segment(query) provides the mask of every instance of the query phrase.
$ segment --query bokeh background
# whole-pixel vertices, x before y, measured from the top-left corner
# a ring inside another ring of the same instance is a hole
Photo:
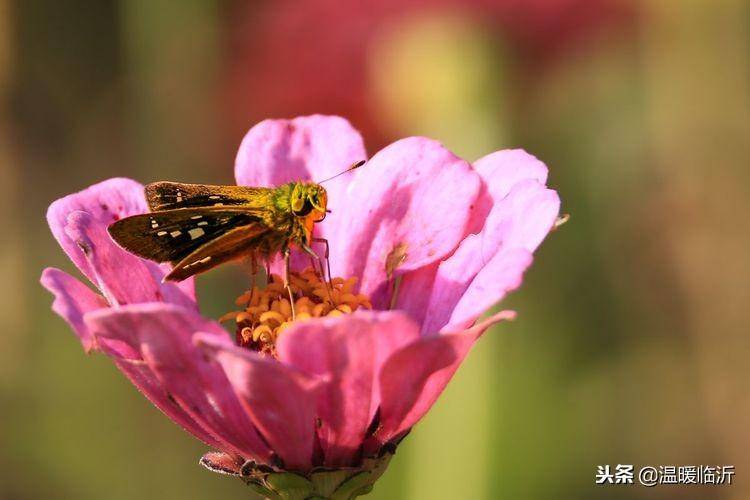
[[[750,499],[750,361],[750,181],[750,3],[739,0],[362,0],[182,0],[0,0],[0,201],[3,238],[0,250],[0,499],[122,499],[251,498],[242,483],[204,471],[196,463],[204,448],[151,407],[103,356],[86,356],[63,321],[50,312],[51,297],[37,284],[42,267],[52,265],[73,270],[47,229],[43,214],[52,200],[108,177],[122,174],[146,182],[162,179],[230,184],[234,154],[244,132],[259,119],[321,112],[345,115],[361,130],[371,153],[396,138],[415,134],[435,137],[469,160],[503,147],[523,147],[546,162],[572,220],[543,244],[522,288],[503,305],[519,310],[519,320],[487,333],[428,417],[408,437],[370,499],[571,499],[575,498]],[[696,487],[593,486],[596,464],[736,465],[735,486]],[[197,280],[205,312],[214,315],[227,311],[244,282],[230,268]]]

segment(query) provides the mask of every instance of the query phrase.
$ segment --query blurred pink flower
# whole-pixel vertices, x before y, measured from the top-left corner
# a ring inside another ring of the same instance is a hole
[[[214,470],[236,474],[247,460],[304,473],[320,466],[331,468],[354,466],[392,446],[429,410],[473,345],[491,324],[514,315],[506,310],[477,323],[477,318],[519,285],[534,251],[554,225],[559,209],[558,195],[545,187],[547,169],[540,161],[520,150],[497,151],[470,165],[431,139],[415,137],[399,140],[374,155],[365,167],[326,183],[332,214],[317,228],[330,242],[333,276],[359,277],[360,292],[370,296],[375,310],[295,323],[280,335],[274,359],[235,345],[220,324],[199,314],[191,279],[178,284],[160,282],[168,268],[139,259],[119,248],[109,237],[105,227],[118,218],[148,211],[141,185],[129,179],[111,179],[54,202],[46,214],[52,231],[62,248],[99,293],[59,269],[45,268],[40,282],[55,295],[53,309],[69,323],[87,351],[103,351],[146,397],[174,421],[218,452],[207,453],[202,462]],[[345,119],[318,115],[286,120],[267,120],[252,128],[242,142],[234,168],[238,184],[272,186],[294,179],[322,179],[367,156],[360,136]],[[397,297],[391,284],[400,277]]]
[[[635,23],[637,5],[631,0],[364,0],[355,2],[343,0],[274,0],[263,2],[233,2],[227,17],[231,27],[227,48],[225,84],[221,90],[228,114],[235,119],[232,125],[238,135],[246,130],[248,117],[287,116],[302,113],[322,112],[347,116],[364,134],[370,144],[379,146],[389,139],[391,132],[380,119],[368,71],[371,50],[385,29],[402,19],[421,15],[444,14],[468,18],[481,30],[491,32],[502,45],[508,47],[517,70],[530,75],[528,81],[540,80],[540,69],[578,49],[597,44],[590,42],[598,36],[610,35],[615,27],[626,29]]]

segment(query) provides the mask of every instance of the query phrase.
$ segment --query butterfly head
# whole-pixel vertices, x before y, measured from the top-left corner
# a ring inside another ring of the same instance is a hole
[[[320,222],[325,218],[327,211],[327,194],[325,188],[315,183],[296,183],[292,189],[290,203],[292,212],[294,216],[315,222]]]

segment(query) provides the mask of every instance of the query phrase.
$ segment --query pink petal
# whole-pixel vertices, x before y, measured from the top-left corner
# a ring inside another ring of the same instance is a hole
[[[94,339],[98,350],[109,356],[118,368],[145,397],[168,417],[188,432],[210,446],[217,448],[223,447],[212,435],[208,433],[180,407],[178,403],[166,391],[153,372],[142,358],[139,351],[121,340],[99,336]]]
[[[244,407],[255,425],[274,451],[282,458],[286,470],[308,471],[312,465],[315,424],[315,406],[314,381],[271,359],[261,357],[253,352],[218,340],[214,336],[197,334],[195,341],[209,356],[220,364]]]
[[[63,249],[75,264],[93,283],[98,285],[101,278],[109,279],[109,276],[98,276],[78,243],[68,235],[69,217],[75,212],[85,212],[89,214],[89,225],[106,229],[109,224],[124,217],[147,212],[148,208],[145,200],[143,186],[135,181],[123,178],[113,178],[94,185],[84,190],[57,200],[50,205],[47,212],[47,219],[52,233]],[[156,286],[160,286],[160,293],[165,300],[187,306],[196,299],[192,279],[176,284],[169,283],[161,286],[161,280],[169,270],[168,266],[159,266],[154,263],[144,261],[144,266],[152,276]],[[100,238],[101,244],[118,248],[106,234],[104,238]]]
[[[321,421],[318,433],[324,456],[324,465],[330,467],[351,465],[356,458],[369,426],[380,403],[380,390],[377,378],[383,364],[394,351],[418,338],[418,328],[409,318],[400,313],[363,311],[342,317],[308,321],[295,325],[283,333],[277,345],[277,354],[280,361],[309,375],[323,378],[318,393],[317,413]]]
[[[466,297],[464,315],[470,311],[476,312],[474,319],[495,304],[499,303],[507,294],[520,286],[524,272],[530,265],[533,259],[532,254],[523,248],[505,249],[498,251],[488,259],[480,257],[483,244],[481,235],[469,235],[450,258],[441,263],[436,274],[422,325],[422,335],[429,335],[438,332],[448,324],[462,297]],[[471,307],[471,300],[476,301],[475,307]],[[476,280],[477,285],[471,290]]]
[[[238,185],[275,187],[291,181],[304,180],[321,181],[341,172],[356,162],[367,159],[367,155],[360,135],[347,120],[336,116],[313,115],[300,117],[290,120],[284,119],[266,120],[252,127],[243,139],[235,161],[235,175]],[[332,196],[332,192],[347,182],[346,176],[342,176],[334,181],[326,182],[325,186],[329,192],[329,200],[334,206],[339,196]]]
[[[477,219],[475,228],[479,230],[484,225],[484,221],[493,205],[499,202],[508,195],[512,188],[518,183],[528,179],[532,179],[543,185],[546,184],[548,173],[547,166],[535,157],[520,149],[497,151],[483,157],[473,163],[473,167],[481,177],[483,182],[483,191],[478,202],[479,207],[475,214]]]
[[[270,457],[270,450],[263,442],[241,406],[220,366],[208,361],[192,341],[194,333],[200,331],[230,343],[226,332],[216,323],[206,320],[193,311],[178,306],[161,303],[131,305],[89,313],[85,318],[86,323],[98,339],[112,339],[122,342],[141,354],[142,359],[156,376],[159,384],[181,408],[221,445],[220,449],[267,462]]]
[[[434,277],[432,287],[423,289],[430,295],[425,308],[423,296],[418,301],[408,297],[415,292],[411,277],[402,289],[404,304],[398,303],[417,318],[423,318],[423,335],[437,332],[451,322],[453,328],[465,328],[490,307],[503,299],[507,293],[520,286],[523,274],[532,261],[532,253],[550,231],[559,212],[560,204],[558,194],[529,178],[516,184],[507,195],[493,206],[480,233],[467,236],[454,254],[440,264]]]
[[[486,312],[493,306],[500,302],[509,293],[517,289],[521,284],[524,272],[531,264],[533,260],[532,254],[525,249],[514,248],[500,251],[483,267],[466,288],[453,308],[448,321],[444,324],[445,315],[429,315],[423,332],[448,331],[454,331],[467,328],[476,321],[478,317]],[[443,296],[435,294],[435,303],[454,304],[455,296]],[[449,264],[456,267],[460,266],[461,261],[457,260]],[[446,306],[442,311],[451,312],[450,308]]]
[[[117,246],[106,231],[106,226],[89,213],[81,211],[74,211],[69,213],[65,232],[69,242],[73,242],[81,253],[90,279],[99,288],[110,303],[114,305],[149,302],[169,302],[192,308],[197,308],[193,297],[171,282],[161,283],[165,273],[157,264],[141,259]]]
[[[447,322],[453,308],[471,281],[485,264],[503,247],[521,246],[533,251],[549,231],[549,225],[535,223],[536,219],[556,216],[559,209],[557,194],[544,188],[547,177],[547,167],[536,158],[522,150],[501,150],[486,156],[475,162],[473,167],[482,176],[483,185],[468,231],[479,234],[467,236],[456,253],[439,266],[434,264],[407,274],[401,282],[397,307],[407,312],[420,323],[430,322],[423,327],[423,333],[434,333]],[[497,284],[500,292],[491,303],[498,302],[506,292],[501,282]]]
[[[113,349],[114,340],[98,338],[102,351],[111,357],[117,367],[146,398],[169,418],[189,433],[213,448],[228,448],[208,432],[185,411],[174,398],[170,398],[169,394],[148,365],[141,359],[129,359],[120,355],[123,348],[122,344]]]
[[[369,295],[376,308],[387,306],[390,293],[386,265],[389,259],[396,264],[394,276],[426,266],[443,258],[454,250],[465,233],[481,183],[478,176],[467,163],[454,155],[437,142],[426,138],[413,137],[396,142],[377,153],[366,165],[355,172],[354,177],[346,192],[346,213],[332,213],[329,217],[336,233],[329,235],[331,250],[331,265],[335,276],[361,276],[360,291]],[[402,262],[395,258],[400,252],[403,257]]]
[[[552,228],[559,213],[560,207],[560,200],[558,194],[533,180],[524,180],[514,186],[511,191],[505,198],[494,205],[480,234],[484,239],[484,252],[490,246],[489,251],[500,247],[507,248],[524,248],[531,252],[535,251]]]
[[[468,353],[473,344],[487,328],[498,321],[513,318],[515,313],[509,311],[502,311],[484,322],[466,331],[421,338],[396,352],[384,363],[379,375],[381,387],[380,425],[374,436],[379,444],[388,442],[413,426],[426,414],[442,392]],[[369,452],[375,451],[377,444],[369,443]]]
[[[417,323],[424,324],[430,302],[432,291],[435,285],[437,273],[441,262],[436,262],[405,274],[400,282],[396,301],[394,309],[407,312]]]
[[[124,178],[112,178],[91,186],[83,191],[69,195],[57,200],[50,205],[47,211],[47,220],[53,235],[66,253],[80,270],[91,280],[95,282],[94,273],[81,249],[67,235],[65,229],[68,223],[68,216],[74,211],[84,211],[89,213],[93,220],[102,225],[106,226],[117,220],[128,216],[147,212],[148,208],[144,196],[143,186],[135,181]]]
[[[218,446],[218,442],[209,435],[201,428],[178,406],[167,398],[163,388],[157,383],[153,374],[145,364],[133,355],[132,349],[125,349],[126,346],[105,339],[102,343],[97,342],[84,320],[85,314],[107,307],[106,301],[79,281],[60,270],[48,267],[42,273],[41,284],[56,296],[52,308],[68,322],[78,336],[87,352],[96,347],[112,357],[118,367],[149,400],[170,418],[199,439],[211,446]]]
[[[89,352],[94,346],[94,339],[83,320],[84,314],[108,306],[103,297],[95,293],[89,288],[79,281],[61,270],[53,268],[46,268],[43,272],[40,280],[42,285],[55,296],[52,308],[56,313],[66,320],[80,340],[85,351]]]

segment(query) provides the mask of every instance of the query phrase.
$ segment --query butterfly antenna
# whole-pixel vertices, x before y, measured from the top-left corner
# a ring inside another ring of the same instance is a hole
[[[352,171],[362,166],[366,163],[366,160],[362,160],[355,163],[347,169],[321,181],[317,182],[317,184],[321,184],[325,182],[329,181],[342,175]]]

